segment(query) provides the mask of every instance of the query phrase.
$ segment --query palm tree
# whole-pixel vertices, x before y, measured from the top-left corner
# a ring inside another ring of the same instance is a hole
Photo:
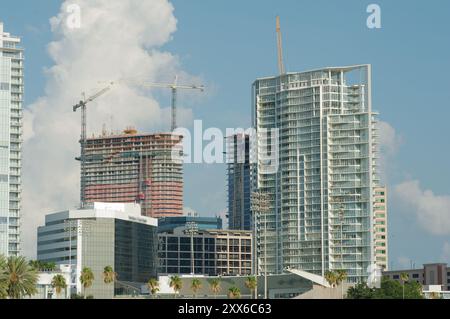
[[[191,289],[192,289],[194,298],[196,297],[196,294],[202,287],[201,281],[197,278],[195,278],[192,280]]]
[[[0,299],[3,299],[7,297],[7,281],[4,272],[6,268],[6,258],[2,255],[0,255]]]
[[[210,289],[213,294],[214,294],[214,298],[217,298],[217,294],[221,291],[221,284],[219,279],[212,279],[210,282]]]
[[[67,288],[67,284],[64,276],[60,274],[58,274],[54,276],[51,283],[53,288],[54,288],[57,296],[59,296],[62,290]]]
[[[228,292],[228,298],[231,299],[239,299],[241,297],[241,293],[239,288],[235,287],[231,287]]]
[[[160,291],[159,284],[158,280],[154,278],[151,278],[148,282],[147,284],[149,291],[152,295],[153,298],[155,298],[157,293]]]
[[[4,265],[0,275],[0,282],[3,282],[2,286],[6,286],[7,296],[11,299],[19,299],[25,296],[32,296],[37,292],[36,285],[38,279],[38,275],[36,271],[30,267],[29,263],[22,257],[10,256],[7,261],[3,261]]]
[[[344,283],[346,280],[348,276],[346,271],[344,270],[336,270],[335,275],[336,273],[336,284],[339,285],[340,283],[341,287],[342,299],[344,299]]]
[[[337,274],[335,272],[331,271],[326,271],[324,277],[331,286],[332,288],[336,288],[335,287],[337,283]]]
[[[402,282],[403,298],[404,300],[405,298],[405,284],[408,280],[409,282],[409,277],[407,273],[404,272],[400,274],[400,278]]]
[[[245,282],[245,286],[251,291],[252,298],[253,297],[253,293],[256,291],[257,287],[257,281],[256,277],[252,276],[249,277],[248,276]]]
[[[106,266],[104,269],[103,273],[104,281],[105,284],[110,284],[116,281],[117,277],[117,275],[114,271],[112,267],[113,266]]]
[[[182,282],[180,277],[176,275],[170,277],[170,281],[169,286],[174,289],[175,293],[175,296],[177,296],[182,288]]]
[[[80,277],[80,281],[84,289],[84,298],[86,298],[86,289],[91,287],[93,283],[94,279],[94,275],[91,269],[87,267],[84,267],[82,270]]]

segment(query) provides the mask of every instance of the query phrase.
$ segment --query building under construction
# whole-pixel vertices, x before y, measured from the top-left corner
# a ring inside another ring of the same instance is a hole
[[[81,176],[81,193],[82,201],[86,203],[99,202],[136,202],[141,204],[142,215],[154,218],[183,215],[183,170],[181,158],[172,158],[172,154],[181,155],[182,149],[179,145],[182,140],[182,136],[169,133],[149,134],[139,134],[133,129],[128,129],[120,135],[109,135],[105,134],[101,136],[87,139],[85,147],[85,164]]]

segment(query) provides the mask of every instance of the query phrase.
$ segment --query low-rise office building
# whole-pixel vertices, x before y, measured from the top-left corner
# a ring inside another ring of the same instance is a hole
[[[391,271],[387,271],[383,272],[383,275],[388,277],[391,279],[401,281],[401,275],[404,273],[408,275],[408,281],[415,281],[421,284],[424,288],[424,290],[428,290],[425,288],[432,286],[440,286],[442,291],[450,291],[450,267],[448,267],[446,263],[436,263],[434,264],[425,264],[423,268],[417,269],[412,269]]]
[[[37,256],[39,261],[72,265],[71,293],[84,293],[79,279],[82,269],[86,267],[91,269],[94,275],[93,285],[85,292],[95,298],[111,298],[115,296],[124,294],[129,295],[134,289],[138,290],[142,283],[146,283],[149,279],[157,276],[157,219],[141,215],[141,209],[138,204],[100,203],[94,203],[83,209],[75,209],[47,215],[45,219],[45,226],[38,227],[38,239]],[[105,284],[103,280],[103,271],[106,266],[112,266],[117,275],[117,281],[113,284]]]
[[[69,299],[71,291],[70,287],[71,277],[71,269],[70,265],[58,265],[55,270],[43,271],[38,272],[38,278],[36,286],[37,292],[29,299]],[[66,289],[62,289],[59,295],[56,290],[52,285],[53,278],[58,275],[62,275],[66,281],[67,287]]]
[[[198,230],[194,234],[190,234],[188,229],[177,228],[173,232],[163,233],[159,233],[159,247],[158,251],[159,263],[159,273],[164,274],[193,274],[192,263],[194,263],[194,273],[197,275],[207,275],[211,276],[224,275],[250,275],[252,270],[252,233],[248,231],[220,230]],[[193,237],[193,248],[190,242]]]

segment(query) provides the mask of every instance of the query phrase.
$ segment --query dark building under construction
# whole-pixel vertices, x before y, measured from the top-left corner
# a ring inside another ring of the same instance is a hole
[[[181,157],[173,158],[173,154],[181,155],[182,149],[179,145],[182,140],[182,136],[169,133],[147,134],[139,134],[133,129],[127,129],[120,135],[106,135],[87,139],[85,149],[85,167],[82,171],[81,182],[82,197],[85,203],[100,202],[117,202],[121,203],[134,202],[141,204],[142,215],[155,218],[173,216],[179,216],[183,214],[183,165]]]

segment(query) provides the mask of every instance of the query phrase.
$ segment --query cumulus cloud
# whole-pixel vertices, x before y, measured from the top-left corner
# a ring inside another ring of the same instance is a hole
[[[173,13],[174,7],[166,0],[66,0],[62,5],[59,14],[50,20],[54,41],[48,45],[48,52],[55,64],[46,71],[47,80],[44,95],[25,109],[24,117],[23,179],[24,253],[29,256],[35,255],[36,225],[43,223],[43,214],[57,210],[66,209],[76,205],[79,199],[79,165],[73,159],[79,155],[80,115],[72,113],[72,107],[80,98],[80,93],[85,92],[89,95],[102,88],[101,81],[113,81],[119,79],[144,79],[150,81],[170,81],[177,74],[184,80],[193,78],[181,70],[177,57],[160,47],[171,40],[177,26],[177,21]],[[167,130],[170,123],[168,110],[161,107],[149,92],[131,85],[121,84],[88,106],[88,133],[99,133],[104,123],[108,123],[113,115],[116,126],[121,129],[131,125],[143,131]],[[74,29],[66,22],[69,17],[68,6],[76,3],[81,9],[81,28]],[[191,110],[180,110],[179,117],[183,125],[192,119]]]
[[[398,133],[389,123],[382,121],[378,123],[379,140],[380,148],[380,176],[384,183],[386,183],[388,178],[389,172],[389,164],[390,162],[398,152],[403,141],[402,137]]]
[[[420,185],[419,181],[414,180],[404,182],[396,186],[394,190],[395,194],[401,201],[407,205],[411,213],[415,214],[416,218],[422,227],[431,234],[436,235],[450,235],[450,195],[444,195],[440,196],[435,194],[430,190],[423,190]]]

